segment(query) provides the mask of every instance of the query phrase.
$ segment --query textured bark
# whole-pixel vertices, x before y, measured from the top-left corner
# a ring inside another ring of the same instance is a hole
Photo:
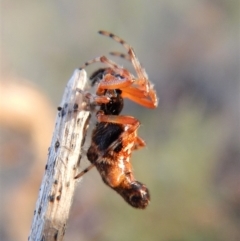
[[[85,109],[85,105],[82,94],[75,90],[78,88],[83,90],[87,81],[86,72],[83,70],[76,70],[67,84],[59,110],[57,117],[51,145],[49,151],[47,163],[45,168],[45,172],[40,189],[31,229],[30,234],[28,239],[32,241],[41,241],[45,240],[50,241],[58,241],[63,239],[67,222],[76,184],[74,177],[77,173],[81,158],[81,148],[84,142],[90,116],[90,112]]]

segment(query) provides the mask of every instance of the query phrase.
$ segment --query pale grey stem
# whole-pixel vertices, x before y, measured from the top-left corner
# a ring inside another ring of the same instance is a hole
[[[90,112],[86,110],[86,103],[84,102],[83,95],[77,89],[84,90],[87,80],[87,78],[85,70],[75,70],[66,87],[57,117],[51,145],[49,149],[47,164],[46,163],[45,172],[40,189],[38,199],[37,201],[30,233],[28,240],[33,241],[58,241],[63,240],[70,209],[72,202],[77,180],[74,178],[78,172],[81,156],[81,148],[84,142],[90,116]]]

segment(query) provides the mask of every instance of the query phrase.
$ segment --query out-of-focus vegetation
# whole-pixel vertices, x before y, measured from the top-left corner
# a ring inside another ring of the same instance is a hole
[[[135,210],[127,205],[119,196],[103,184],[97,172],[91,171],[79,185],[73,205],[66,233],[66,240],[142,240],[191,241],[210,240],[215,241],[240,240],[240,208],[239,91],[239,59],[240,54],[239,41],[239,0],[187,0],[175,1],[171,0],[87,1],[24,1],[1,0],[1,87],[0,91],[1,157],[1,184],[0,241],[27,240],[41,178],[43,173],[54,122],[54,116],[66,83],[74,70],[88,60],[96,56],[104,55],[113,50],[124,52],[122,46],[96,33],[101,29],[108,30],[122,37],[133,46],[140,61],[145,67],[158,92],[160,106],[155,110],[148,110],[127,101],[123,112],[137,117],[143,123],[138,133],[147,143],[148,147],[133,154],[132,161],[137,179],[147,184],[151,192],[151,204],[145,211]],[[130,64],[120,59],[114,59],[133,70]],[[100,66],[96,64],[87,69],[89,74]],[[35,84],[30,86],[23,78]]]

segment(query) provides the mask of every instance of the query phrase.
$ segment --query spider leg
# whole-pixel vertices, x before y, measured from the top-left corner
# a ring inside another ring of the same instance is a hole
[[[96,93],[98,95],[103,95],[106,89],[107,90],[111,90],[122,89],[127,87],[131,85],[134,81],[134,79],[126,77],[127,78],[122,78],[116,77],[116,76],[109,73],[110,74],[105,74],[102,80],[99,82]]]
[[[87,91],[82,90],[78,88],[75,90],[80,93],[87,99],[91,102],[89,103],[94,103],[98,105],[105,104],[109,103],[111,99],[109,97],[102,95],[101,96],[95,95]]]
[[[105,69],[106,73],[103,78],[98,84],[98,86],[96,92],[97,95],[89,94],[91,93],[86,93],[85,96],[94,100],[95,103],[100,104],[105,103],[109,103],[110,99],[106,96],[104,95],[105,91],[106,90],[111,90],[120,89],[124,92],[122,92],[122,96],[131,100],[143,106],[150,108],[155,108],[157,105],[157,99],[155,91],[152,89],[148,92],[145,91],[145,89],[141,89],[141,83],[138,87],[139,81],[140,80],[134,80],[131,75],[127,70],[124,70],[124,74],[121,73],[125,78],[116,77],[115,72],[114,73],[110,67],[109,69]],[[108,63],[108,59],[104,57],[101,57],[101,59],[97,59],[101,62]],[[131,85],[134,83],[134,86]],[[89,63],[91,62],[93,61],[89,61]]]
[[[108,71],[112,72],[113,69],[114,71],[114,75],[118,74],[122,77],[124,78],[123,81],[124,83],[124,79],[129,79],[129,81],[134,82],[134,76],[126,69],[122,67],[121,67],[111,60],[104,56],[102,56],[101,58],[100,56],[100,61],[105,64],[107,65],[112,69]]]
[[[120,135],[119,139],[126,139],[138,129],[140,125],[140,122],[135,118],[131,116],[113,115],[104,115],[102,111],[99,111],[96,116],[98,121],[99,122],[103,122],[119,124],[126,126],[125,129],[125,131]],[[135,132],[135,139],[137,135]],[[111,146],[107,149],[111,148],[112,145],[109,145]],[[115,145],[115,143],[112,144]]]
[[[146,145],[144,140],[137,136],[133,147],[132,150],[139,150],[141,148],[145,147]]]
[[[135,69],[139,80],[142,80],[138,83],[140,84],[147,87],[146,90],[147,92],[150,87],[150,80],[149,82],[147,74],[145,70],[141,65],[138,59],[137,59],[135,54],[133,48],[130,48],[128,52],[129,55],[132,63]]]
[[[145,77],[143,80],[139,79],[137,79],[134,81],[134,85],[136,86],[130,86],[126,89],[123,90],[126,94],[123,93],[123,97],[128,98],[137,103],[149,108],[156,108],[158,104],[158,99],[155,91],[152,84],[151,84],[149,80],[146,82],[147,79],[147,75],[145,72]],[[131,61],[131,57],[128,55],[124,54],[120,52],[110,52],[111,55],[120,57],[125,59]],[[140,99],[136,97],[140,97],[141,95],[143,99]],[[148,87],[146,90],[145,86],[146,88],[146,83],[147,83]],[[147,98],[148,96],[150,99],[150,100]],[[143,69],[142,69],[142,70],[146,71]]]
[[[111,38],[122,45],[123,45],[124,48],[128,51],[132,48],[128,43],[121,38],[116,35],[106,31],[102,30],[101,29],[98,33],[104,36],[110,37]]]
[[[93,59],[86,62],[85,63],[84,65],[79,68],[80,69],[82,69],[90,65],[91,64],[99,62],[105,63],[106,64],[110,67],[118,70],[123,68],[121,67],[116,63],[112,61],[107,59],[105,56],[100,56],[102,57],[97,57]]]
[[[135,118],[131,116],[115,115],[107,115],[103,114],[103,111],[99,111],[96,116],[98,122],[104,122],[118,124],[133,126],[135,131],[140,125],[140,122]],[[127,132],[130,128],[126,130]]]
[[[125,59],[129,61],[131,61],[130,56],[126,54],[119,52],[114,52],[116,51],[108,53],[113,56],[115,56]]]
[[[76,179],[77,179],[81,177],[89,171],[94,167],[96,166],[93,164],[90,165],[78,174],[73,178]]]
[[[145,82],[145,80],[142,81],[141,79],[137,79],[135,80],[134,81],[134,85],[135,86],[131,85],[124,89],[122,89],[123,93],[122,96],[126,98],[128,98],[137,103],[146,107],[151,108],[156,108],[158,104],[158,99],[155,91],[154,90],[152,85],[150,83],[150,87],[148,92],[147,92],[144,84]],[[111,55],[117,56],[123,58],[127,60],[131,60],[130,59],[129,55],[126,55],[122,53],[118,52],[110,52]]]
[[[114,70],[116,74],[118,74],[122,76],[127,76],[133,78],[132,74],[126,69],[123,68],[113,61],[104,56],[100,56],[102,57],[97,57],[93,59],[86,62],[85,63],[84,65],[79,68],[80,69],[82,69],[91,64],[99,62],[106,64],[107,66]]]
[[[149,84],[146,81],[148,78],[147,74],[143,68],[141,67],[140,63],[136,64],[137,63],[133,64],[134,68],[137,64],[138,65],[140,66],[140,70],[137,70],[137,68],[135,68],[136,71],[139,79],[135,80],[135,84],[136,83],[143,86],[147,84],[145,83]],[[119,57],[129,61],[133,63],[132,59],[133,59],[131,55],[132,55],[136,56],[135,55],[134,52],[130,54],[126,54],[119,52],[110,52],[110,55]],[[139,74],[137,73],[142,72],[143,70],[145,74],[141,75],[143,74]],[[139,62],[136,57],[135,57],[136,61],[138,61]]]
[[[122,45],[128,52],[129,57],[136,71],[138,77],[141,81],[141,83],[144,87],[145,86],[147,93],[150,86],[150,83],[149,83],[147,74],[145,70],[141,65],[136,56],[132,47],[125,41],[119,37],[118,36],[106,31],[99,31],[99,34],[110,37],[111,38]]]
[[[109,72],[109,74],[106,74],[103,79],[99,84],[99,89],[103,90],[104,89],[118,89],[123,88],[133,83],[134,82],[132,74],[126,69],[125,69],[121,67],[111,60],[104,56],[100,56],[102,57],[97,57],[91,60],[86,62],[80,69],[85,67],[91,64],[96,62],[100,62],[105,64],[111,68],[105,70]],[[119,75],[124,78],[117,78],[116,75],[119,74]],[[101,94],[102,91],[96,91]]]
[[[148,93],[139,89],[139,88],[132,86],[130,86],[122,90],[122,96],[123,98],[127,98],[135,102],[136,103],[148,108],[156,108],[158,104],[158,99],[156,95],[156,92],[151,88]]]

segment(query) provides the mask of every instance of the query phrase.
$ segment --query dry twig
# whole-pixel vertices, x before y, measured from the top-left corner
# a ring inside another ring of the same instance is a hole
[[[34,241],[40,241],[44,240],[51,241],[58,241],[63,240],[63,238],[76,184],[76,180],[74,178],[77,172],[81,157],[81,148],[83,144],[90,116],[90,112],[85,110],[84,105],[83,96],[76,89],[84,89],[87,81],[86,72],[83,70],[76,70],[67,84],[57,118],[54,131],[51,145],[49,149],[49,154],[45,172],[40,189],[30,233],[29,240]]]

